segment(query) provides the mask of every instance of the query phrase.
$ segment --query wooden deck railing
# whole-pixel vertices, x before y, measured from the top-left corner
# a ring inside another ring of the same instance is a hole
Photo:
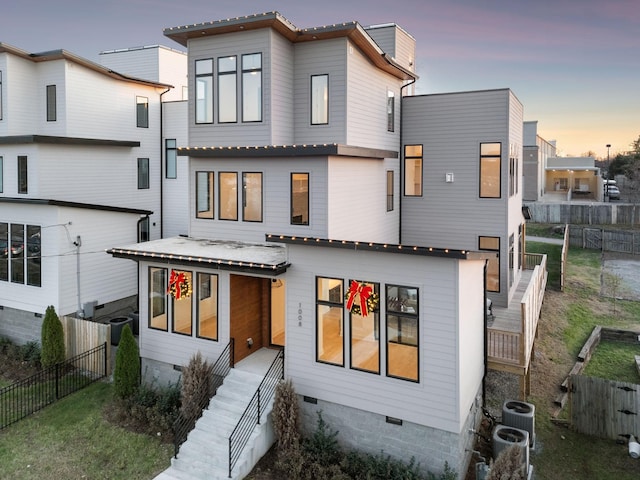
[[[546,287],[547,277],[546,263],[547,257],[543,254],[525,254],[525,268],[533,270],[531,278],[520,303],[520,331],[511,331],[489,328],[487,334],[488,361],[493,366],[501,365],[498,369],[519,374],[523,374],[528,370],[536,334],[538,321]]]

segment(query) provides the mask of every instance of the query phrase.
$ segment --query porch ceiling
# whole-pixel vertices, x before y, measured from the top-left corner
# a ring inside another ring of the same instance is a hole
[[[174,237],[108,249],[107,253],[119,258],[126,258],[138,261],[149,261],[181,265],[198,266],[206,268],[247,272],[252,272],[275,276],[285,272],[288,266],[286,247],[279,245],[270,245],[231,241],[204,239],[199,239],[188,237]]]

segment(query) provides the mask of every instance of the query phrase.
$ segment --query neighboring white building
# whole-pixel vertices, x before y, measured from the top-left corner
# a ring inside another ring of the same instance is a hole
[[[0,44],[0,242],[5,252],[0,261],[0,333],[22,341],[39,339],[40,317],[51,304],[59,314],[76,314],[90,316],[108,315],[119,310],[136,308],[136,277],[128,262],[114,261],[104,250],[115,243],[160,238],[160,190],[158,186],[161,173],[160,101],[162,93],[169,90],[170,85],[122,75],[63,50],[32,54],[5,44]]]

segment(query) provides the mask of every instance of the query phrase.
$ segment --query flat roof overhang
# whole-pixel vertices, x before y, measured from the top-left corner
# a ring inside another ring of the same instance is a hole
[[[0,144],[45,144],[68,145],[99,146],[128,147],[140,147],[140,141],[113,140],[107,139],[98,139],[74,137],[54,136],[39,135],[33,134],[26,135],[6,136],[0,138]]]
[[[322,156],[342,156],[379,159],[392,158],[398,158],[398,152],[396,151],[337,144],[327,144],[297,145],[288,145],[240,146],[182,147],[178,148],[178,155],[196,158],[248,158]]]
[[[285,246],[270,245],[233,241],[202,239],[187,237],[174,237],[108,249],[107,253],[119,258],[124,258],[136,261],[144,261],[174,265],[260,274],[267,276],[276,276],[285,272],[290,265],[287,260],[287,252]]]

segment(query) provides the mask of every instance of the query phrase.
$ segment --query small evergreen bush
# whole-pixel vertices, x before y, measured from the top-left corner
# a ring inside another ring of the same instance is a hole
[[[194,422],[199,418],[202,412],[203,405],[213,394],[213,365],[204,360],[199,351],[192,356],[187,366],[183,371],[181,392],[182,394],[180,412],[184,418]]]
[[[131,397],[135,393],[140,383],[140,364],[139,349],[130,327],[127,323],[122,330],[121,338],[117,349],[114,376],[114,391],[117,396],[122,399]]]
[[[299,409],[298,400],[290,379],[279,383],[276,388],[272,412],[272,416],[277,445],[278,456],[288,456],[292,451],[300,449],[299,416]]]
[[[48,367],[64,361],[66,357],[65,352],[64,333],[62,325],[57,315],[53,306],[47,307],[41,330],[41,342],[42,346],[41,355],[41,362],[43,367]]]
[[[22,361],[26,362],[33,366],[38,366],[41,362],[41,348],[39,342],[32,341],[27,343],[21,347]]]

